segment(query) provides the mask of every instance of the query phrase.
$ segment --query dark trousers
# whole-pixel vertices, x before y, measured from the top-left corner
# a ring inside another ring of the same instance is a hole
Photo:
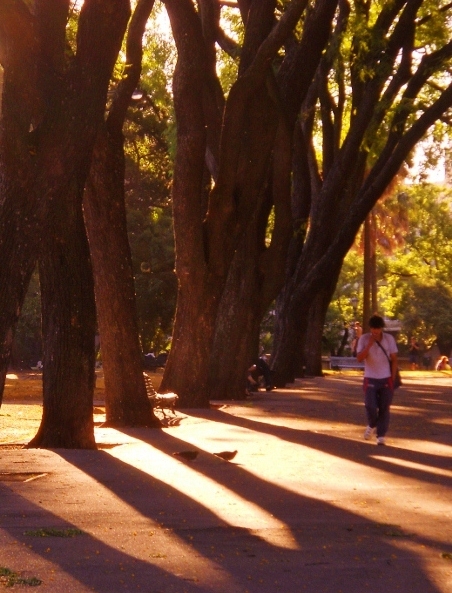
[[[272,388],[272,384],[271,371],[269,366],[264,359],[261,358],[260,357],[256,363],[256,367],[259,374],[260,375],[264,377],[265,384],[267,389],[271,389]]]
[[[393,392],[389,385],[389,379],[379,379],[365,378],[364,383],[365,403],[368,425],[373,428],[376,427],[377,431],[377,437],[381,437],[385,436],[389,427],[390,415],[390,406],[392,402]]]

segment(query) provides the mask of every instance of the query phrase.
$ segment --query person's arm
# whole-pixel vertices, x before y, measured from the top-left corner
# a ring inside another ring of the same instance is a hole
[[[370,348],[374,343],[374,339],[371,335],[370,337],[367,344],[364,349],[359,352],[358,351],[356,357],[358,361],[359,362],[360,362],[364,361],[367,356],[368,356]]]

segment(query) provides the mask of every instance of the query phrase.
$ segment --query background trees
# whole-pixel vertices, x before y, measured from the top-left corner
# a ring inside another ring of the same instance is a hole
[[[379,206],[381,219],[385,221],[385,234],[380,232],[376,242],[376,258],[377,308],[382,314],[400,321],[402,329],[399,335],[399,345],[402,355],[412,335],[427,349],[436,342],[442,354],[450,355],[451,347],[451,331],[450,312],[452,304],[450,288],[452,276],[449,253],[452,237],[452,216],[450,208],[451,189],[446,186],[424,183],[402,184],[393,188],[392,194]],[[345,320],[349,322],[355,318],[351,298],[357,296],[357,313],[360,318],[363,313],[363,254],[359,247],[359,235],[356,249],[351,250],[345,259],[337,287],[329,308],[325,327],[326,335],[334,346],[339,342],[338,332],[333,328],[340,328]],[[406,219],[404,225],[396,224],[401,203]],[[392,248],[388,253],[388,247],[392,242]],[[388,209],[384,217],[385,205]]]
[[[414,336],[427,347],[436,342],[442,354],[449,356],[452,349],[451,316],[452,294],[450,288],[452,280],[452,271],[450,256],[452,233],[452,215],[450,207],[451,191],[448,187],[435,186],[430,184],[401,187],[408,208],[409,226],[404,245],[385,264],[385,272],[386,284],[382,297],[385,297],[386,306],[393,316],[401,320],[403,329],[403,337],[407,343],[410,336]]]
[[[452,46],[448,37],[447,8],[437,11],[431,10],[430,2],[414,1],[387,3],[355,2],[353,6],[342,1],[335,31],[304,105],[300,119],[300,136],[307,150],[306,165],[300,172],[301,191],[295,194],[300,201],[299,211],[307,194],[304,188],[313,188],[311,201],[300,220],[300,237],[307,230],[306,241],[297,240],[287,274],[284,290],[278,298],[276,336],[273,364],[280,384],[294,379],[303,351],[306,365],[311,373],[320,373],[321,335],[324,317],[337,280],[344,257],[351,245],[359,228],[422,136],[450,108],[452,93],[449,78],[443,75],[450,63]]]

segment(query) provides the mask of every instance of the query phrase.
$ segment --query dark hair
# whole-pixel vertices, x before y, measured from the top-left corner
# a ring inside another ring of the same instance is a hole
[[[370,317],[369,322],[369,326],[374,329],[380,329],[386,326],[383,318],[378,315],[374,315]]]

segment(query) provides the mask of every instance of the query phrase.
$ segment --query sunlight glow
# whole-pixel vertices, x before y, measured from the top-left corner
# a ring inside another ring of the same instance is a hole
[[[193,467],[151,446],[145,446],[141,444],[139,449],[131,445],[124,447],[119,447],[109,450],[109,454],[133,466],[191,498],[196,502],[202,499],[211,501],[207,511],[228,525],[248,530],[254,535],[277,547],[286,549],[295,550],[300,548],[293,537],[282,536],[282,530],[286,534],[289,529],[288,525],[279,520],[256,504],[249,500],[243,498],[232,490],[199,472]],[[214,463],[219,463],[215,458]]]
[[[375,456],[375,459],[382,460],[388,463],[407,468],[428,473],[447,477],[452,478],[452,470],[449,470],[441,468],[437,468],[432,466],[414,462],[408,461],[404,459],[401,459],[386,457],[380,456]]]

